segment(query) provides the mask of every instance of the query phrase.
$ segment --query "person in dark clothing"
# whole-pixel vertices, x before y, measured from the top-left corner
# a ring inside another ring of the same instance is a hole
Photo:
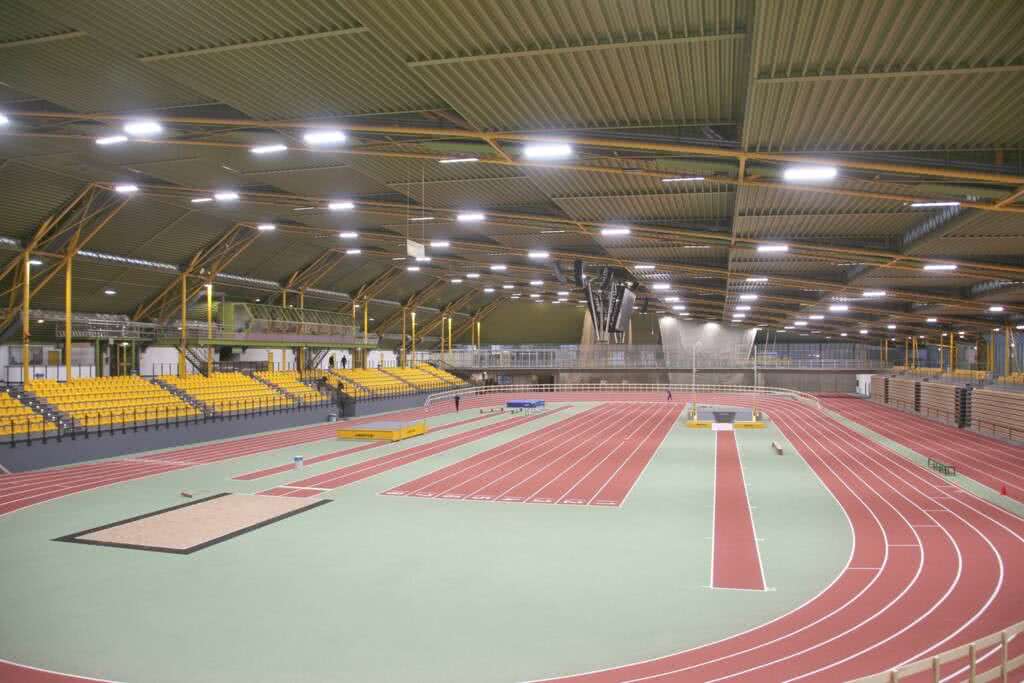
[[[670,401],[672,400],[672,393],[670,389],[667,389],[667,400]]]
[[[333,354],[329,357],[329,364],[328,366],[329,370],[333,370],[335,367],[335,358]]]
[[[346,369],[347,365],[347,357],[342,355],[341,360],[341,366],[343,370]]]
[[[461,397],[457,394],[454,398],[455,408],[457,412],[460,410],[460,403]]]

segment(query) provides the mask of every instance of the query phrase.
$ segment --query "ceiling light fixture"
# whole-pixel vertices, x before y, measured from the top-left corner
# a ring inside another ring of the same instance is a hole
[[[493,271],[505,271],[507,270],[507,266],[503,264],[494,264],[490,265],[490,270]]]
[[[406,270],[410,272],[416,272],[420,271],[420,266],[411,265],[407,266]]]
[[[354,231],[343,231],[338,234],[339,238],[346,239],[353,239],[358,238],[358,233]]]
[[[137,192],[139,189],[137,185],[133,184],[120,184],[114,186],[115,191],[122,194],[129,194]]]
[[[470,279],[476,279],[480,277],[480,273],[471,272],[466,274],[466,277]]]
[[[311,146],[324,146],[344,143],[347,139],[347,135],[343,132],[339,130],[317,130],[308,132],[303,135],[304,142]]]
[[[756,283],[763,283],[768,281],[768,277],[747,277],[745,282]]]
[[[929,323],[936,323],[938,322],[937,318],[931,317],[929,318],[927,318],[926,322]]]
[[[362,253],[360,248],[351,248],[350,249],[346,249],[345,254],[348,255],[358,255]]]
[[[631,234],[631,229],[627,227],[611,227],[609,228],[602,228],[600,234],[603,236],[622,236]]]
[[[847,312],[849,309],[848,305],[842,304],[834,304],[829,306],[829,310],[832,312]]]
[[[448,248],[450,245],[449,241],[430,241],[430,247],[435,248]]]
[[[676,177],[662,178],[661,182],[665,183],[688,182],[693,182],[702,181],[706,178],[702,177],[698,177]]]
[[[740,311],[749,311],[753,308],[752,307],[748,305],[739,305],[735,307],[735,310]]]
[[[933,201],[931,202],[914,202],[909,205],[913,208],[928,208],[951,207],[957,207],[962,204],[958,201]]]
[[[798,320],[794,322],[795,327],[796,326],[804,327],[809,324],[808,321],[804,320]]]
[[[668,283],[656,283],[652,285],[652,289],[661,291],[670,289],[671,285]]]
[[[218,201],[235,201],[239,199],[239,193],[232,191],[222,191],[214,194],[214,198]]]
[[[480,222],[486,220],[486,214],[479,212],[470,212],[466,213],[459,213],[456,217],[457,222]]]
[[[125,135],[112,135],[98,138],[95,140],[95,144],[102,146],[106,146],[124,143],[128,141],[129,138]]]
[[[276,229],[276,225],[272,223],[262,223],[257,225],[257,230],[266,232],[269,231],[273,231]]]
[[[836,178],[838,174],[838,168],[829,166],[792,166],[783,170],[783,179],[789,182],[820,182],[832,180]]]
[[[268,145],[254,146],[250,148],[250,153],[257,155],[261,155],[277,153],[287,151],[287,146],[283,144],[270,144]]]
[[[104,293],[109,296],[116,295],[116,290],[111,289],[107,289],[103,291],[105,292]]]
[[[863,290],[863,296],[869,298],[876,298],[885,297],[887,294],[885,290]]]
[[[146,137],[154,135],[158,135],[163,132],[163,126],[158,122],[154,120],[140,120],[127,122],[123,128],[125,133],[133,137]]]
[[[548,251],[528,251],[528,257],[532,259],[547,259],[550,255]]]
[[[432,216],[421,216],[419,217],[413,217],[409,218],[409,221],[414,222],[427,221],[431,221],[436,219]]]
[[[993,305],[988,308],[988,312],[999,313],[1004,312],[1004,307],[1000,305]]]
[[[753,301],[758,299],[760,295],[754,294],[741,294],[738,298],[742,301]]]
[[[331,211],[336,211],[351,210],[355,208],[354,202],[347,200],[342,201],[334,201],[328,203],[328,209]]]
[[[414,258],[418,262],[431,262],[432,258],[428,256],[418,256]]]
[[[640,270],[653,270],[657,267],[653,264],[635,264],[633,269]]]
[[[478,162],[480,158],[472,157],[466,157],[464,158],[454,158],[444,159],[438,160],[438,163],[445,164],[452,164],[463,163]]]
[[[459,284],[463,283],[463,279],[461,278],[454,278],[450,280],[450,283],[455,284]]]
[[[928,271],[955,271],[959,267],[955,264],[928,264],[923,266],[923,270]]]
[[[822,320],[826,317],[825,316],[821,314],[813,314],[815,315],[810,315],[809,318],[811,320]]]
[[[532,286],[543,286],[544,282],[541,280],[533,280],[528,283]]]
[[[779,253],[788,252],[790,246],[783,244],[765,244],[757,246],[757,251],[764,253]]]
[[[567,143],[537,143],[533,144],[527,144],[523,149],[523,155],[528,159],[535,159],[539,160],[550,159],[559,159],[566,158],[572,155],[573,151],[572,146]]]

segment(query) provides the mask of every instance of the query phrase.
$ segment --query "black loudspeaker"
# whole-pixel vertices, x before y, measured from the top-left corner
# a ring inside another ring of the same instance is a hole
[[[648,313],[649,305],[649,299],[645,298],[642,303],[641,307],[640,312],[644,314]]]
[[[562,284],[568,284],[568,281],[561,267],[560,262],[554,261],[552,264],[553,273],[558,282]]]
[[[584,266],[582,260],[574,260],[574,276],[575,282],[577,287],[581,287],[584,285],[583,270]]]

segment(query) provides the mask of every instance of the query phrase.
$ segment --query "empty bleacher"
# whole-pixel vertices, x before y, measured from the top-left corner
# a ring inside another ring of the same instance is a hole
[[[411,368],[390,368],[386,371],[391,374],[418,389],[425,391],[443,391],[451,388],[451,384],[432,374],[419,367]]]
[[[0,393],[0,435],[8,437],[32,433],[40,433],[47,429],[51,429],[55,427],[53,423],[45,420],[44,416],[36,412],[13,396],[4,391]]]
[[[318,391],[300,381],[299,371],[264,371],[255,373],[256,377],[279,387],[304,403],[313,402],[323,400],[324,396]]]
[[[1012,373],[1008,375],[1001,376],[997,379],[997,383],[1012,385],[1024,385],[1024,371],[1019,373]]]
[[[440,368],[427,364],[421,364],[415,367],[434,376],[456,387],[466,386],[468,383],[457,376]]]
[[[59,382],[55,380],[35,380],[28,383],[25,389],[74,420],[76,424],[89,427],[193,416],[199,413],[196,408],[170,392],[138,376],[115,376],[72,380],[68,382]]]
[[[196,374],[182,378],[174,375],[162,375],[160,380],[179,389],[216,412],[247,412],[295,406],[295,401],[257,380],[238,372],[215,372],[208,376]]]

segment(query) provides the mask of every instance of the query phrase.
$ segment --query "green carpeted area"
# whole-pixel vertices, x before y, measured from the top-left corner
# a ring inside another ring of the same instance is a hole
[[[299,478],[293,470],[254,481],[233,481],[233,475],[347,447],[332,439],[177,471],[73,495],[0,517],[0,607],[0,657],[53,670],[135,683],[162,681],[521,681],[612,666],[661,655],[731,635],[793,609],[825,588],[848,561],[852,540],[846,517],[830,494],[775,428],[736,432],[768,589],[764,592],[709,590],[715,434],[677,422],[621,507],[527,504],[385,496],[380,492],[589,409],[593,404],[574,403],[570,408],[324,494],[333,502],[186,556],[53,542],[53,538],[180,503],[182,490],[199,496],[222,492],[253,493]],[[504,415],[304,468],[300,475],[309,476],[512,418]],[[769,446],[773,440],[785,443],[787,455],[778,457]],[[456,419],[433,418],[432,425]]]

